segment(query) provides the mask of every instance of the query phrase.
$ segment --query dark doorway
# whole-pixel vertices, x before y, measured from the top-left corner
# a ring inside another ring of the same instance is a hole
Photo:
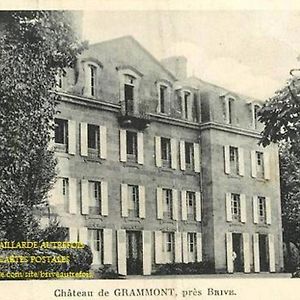
[[[233,258],[234,272],[243,272],[243,255],[242,238],[242,234],[240,233],[234,233],[232,234],[233,248]]]
[[[142,237],[141,232],[137,231],[127,231],[127,274],[130,275],[141,275],[142,273]]]
[[[267,239],[267,235],[260,234],[259,237],[259,247],[260,265],[260,271],[263,272],[267,272],[269,271],[268,264],[269,266],[268,259],[268,254]]]

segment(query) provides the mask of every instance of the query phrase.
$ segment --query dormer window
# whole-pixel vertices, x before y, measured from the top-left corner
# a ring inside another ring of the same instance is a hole
[[[253,113],[253,121],[252,119],[253,124],[253,128],[256,129],[258,128],[258,113],[261,108],[260,105],[256,104],[254,104],[252,108],[253,110],[252,115]]]
[[[181,102],[181,106],[182,118],[189,120],[193,120],[192,112],[193,100],[193,93],[189,92],[191,91],[184,90],[183,89],[181,98],[182,98]]]
[[[138,114],[139,90],[139,85],[142,74],[134,68],[130,66],[123,66],[117,68],[119,74],[120,88],[120,100],[122,112],[126,114]]]
[[[171,86],[172,86],[171,82],[170,82],[166,80],[162,80],[158,82],[157,83],[158,102],[157,109],[157,113],[167,114],[170,112],[171,94]]]
[[[225,96],[224,101],[225,111],[224,115],[225,119],[225,122],[228,124],[233,124],[234,110],[234,104],[235,98],[229,96]]]
[[[82,61],[84,69],[85,82],[84,89],[84,96],[89,97],[95,98],[99,96],[98,94],[99,88],[100,76],[102,65],[97,59],[91,58],[87,58]]]
[[[133,113],[134,111],[134,102],[135,84],[136,78],[130,75],[127,74],[125,75],[124,86],[125,109],[126,113]]]
[[[92,96],[94,97],[96,93],[95,94],[96,84],[97,68],[93,65],[89,64],[88,67],[88,77],[89,75],[88,82],[89,80],[89,85],[88,87],[90,96]]]

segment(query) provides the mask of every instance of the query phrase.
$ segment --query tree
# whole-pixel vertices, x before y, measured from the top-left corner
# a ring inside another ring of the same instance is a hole
[[[262,134],[261,142],[263,146],[267,146],[272,142],[276,143],[282,141],[291,142],[292,150],[295,143],[298,143],[300,139],[300,77],[296,76],[292,76],[287,82],[285,86],[277,91],[274,96],[267,100],[259,113],[259,120],[265,125]],[[292,75],[295,70],[291,70]]]
[[[61,11],[19,11],[17,12],[1,12],[0,19],[6,21],[2,26],[2,35],[0,39],[0,147],[0,228],[3,238],[17,241],[31,239],[35,239],[39,231],[39,220],[35,213],[35,209],[46,205],[48,193],[54,183],[56,162],[53,151],[49,148],[50,132],[53,128],[53,120],[57,103],[60,97],[57,93],[53,92],[56,84],[56,75],[68,67],[72,67],[76,60],[77,55],[85,48],[72,29],[72,17],[69,12]]]
[[[267,101],[259,112],[260,120],[265,125],[260,143],[265,146],[273,142],[279,143],[281,200],[283,232],[283,236],[287,252],[285,259],[286,270],[292,270],[296,267],[294,258],[292,260],[291,242],[298,247],[298,260],[299,262],[300,235],[300,84],[300,78],[297,76],[292,76],[287,82],[285,86],[276,92],[274,96]],[[291,75],[294,75],[295,70],[291,70]]]

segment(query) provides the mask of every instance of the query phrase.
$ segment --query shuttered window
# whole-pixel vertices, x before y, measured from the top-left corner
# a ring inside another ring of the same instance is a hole
[[[162,189],[163,203],[163,208],[164,210],[163,215],[164,219],[171,219],[173,215],[173,205],[172,190],[170,189]]]

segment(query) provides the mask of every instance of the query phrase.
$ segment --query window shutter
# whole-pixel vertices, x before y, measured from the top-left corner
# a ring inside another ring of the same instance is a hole
[[[253,150],[251,152],[251,176],[254,178],[256,178],[257,174],[256,165],[256,152],[257,151]]]
[[[127,275],[126,253],[126,231],[122,229],[118,230],[117,231],[117,257],[118,263],[117,261],[118,269],[118,273],[122,275]]]
[[[231,204],[231,193],[226,193],[226,220],[230,222],[232,221],[232,217]]]
[[[139,195],[139,217],[141,218],[145,218],[145,186],[140,185],[138,189]]]
[[[88,148],[87,131],[87,123],[81,122],[83,123],[80,123],[80,146],[81,155],[84,156],[88,156]]]
[[[186,170],[186,164],[185,149],[185,141],[182,141],[181,139],[180,144],[180,169],[182,170]]]
[[[88,231],[86,227],[82,227],[80,228],[79,229],[79,241],[83,243],[83,244],[87,244],[88,238],[87,239]]]
[[[163,203],[162,192],[162,188],[158,187],[157,190],[157,219],[163,219]]]
[[[272,234],[268,234],[268,240],[269,256],[269,271],[271,272],[275,272],[275,257],[274,240],[274,235]]]
[[[89,192],[89,185],[88,180],[81,180],[81,213],[85,215],[89,214],[89,201],[90,197]]]
[[[173,220],[178,220],[178,191],[176,189],[172,189],[172,214]]]
[[[72,214],[76,214],[77,212],[77,179],[75,178],[69,178],[69,213]]]
[[[106,181],[102,181],[101,184],[101,215],[104,216],[108,216],[108,186]]]
[[[182,212],[182,216],[181,216],[183,221],[186,220],[187,220],[187,210],[186,195],[186,191],[181,191],[181,204]]]
[[[196,233],[196,240],[197,244],[196,248],[197,252],[197,262],[202,262],[202,233],[198,233],[200,232]]]
[[[196,208],[196,221],[199,221],[200,223],[201,219],[201,196],[200,192],[196,192],[195,194]]]
[[[175,240],[175,263],[179,263],[182,262],[182,246],[181,233],[179,232],[175,232],[175,236],[174,234]]]
[[[62,200],[62,191],[61,193],[62,180],[61,178],[57,178],[57,179],[53,186],[48,195],[49,195],[48,197],[49,205],[51,205],[55,206],[59,204],[63,203]]]
[[[151,275],[152,264],[151,247],[151,231],[144,231],[142,232],[143,244],[143,275]]]
[[[224,148],[224,170],[226,174],[230,174],[230,158],[229,149],[229,145],[225,145]]]
[[[183,263],[188,263],[188,245],[187,236],[187,232],[182,232],[182,249],[183,259]]]
[[[139,164],[144,164],[144,145],[143,134],[142,132],[138,132],[137,135],[137,159]]]
[[[127,184],[123,184],[122,182],[121,187],[121,213],[122,217],[128,217],[128,188]]]
[[[200,145],[197,143],[195,143],[193,144],[194,148],[194,171],[199,173],[200,171]]]
[[[266,197],[265,199],[266,203],[266,222],[267,224],[271,224],[271,201],[270,197]]]
[[[155,155],[156,165],[157,167],[161,167],[162,166],[161,153],[161,137],[157,136],[155,136]]]
[[[103,254],[103,263],[106,264],[112,264],[112,229],[103,229],[103,245],[104,249]]]
[[[107,130],[106,126],[101,126],[99,127],[100,131],[100,158],[102,159],[106,159],[107,157]]]
[[[250,247],[249,234],[247,233],[243,233],[243,246],[244,264],[244,271],[245,273],[249,273],[250,271]]]
[[[69,227],[69,242],[78,242],[78,229],[75,227]]]
[[[244,149],[240,147],[238,149],[238,155],[239,171],[239,175],[244,176],[245,174],[244,156]]]
[[[53,120],[51,120],[49,126],[50,124],[49,137],[50,138],[49,143],[47,149],[51,151],[54,151],[55,149],[55,121]]]
[[[160,231],[155,231],[155,260],[156,264],[163,264],[165,262],[163,248],[163,233]]]
[[[269,180],[271,179],[270,166],[270,153],[267,151],[265,151],[264,154],[264,175],[265,179]]]
[[[254,272],[260,272],[260,264],[259,247],[259,234],[255,233],[253,236],[253,247],[254,263]]]
[[[253,196],[253,221],[256,225],[258,222],[258,198],[257,196]]]
[[[76,154],[76,121],[74,120],[68,120],[68,153],[74,155]]]
[[[122,162],[126,162],[127,160],[127,146],[126,142],[127,144],[126,137],[126,130],[122,129],[120,129],[120,161]]]
[[[227,232],[226,235],[226,245],[227,263],[227,269],[228,273],[233,273],[233,259],[232,254],[233,256],[232,238],[232,234],[231,232]]]
[[[172,169],[177,169],[177,156],[178,158],[177,151],[177,140],[175,139],[171,139],[171,165]]]
[[[241,194],[240,196],[240,200],[241,216],[241,221],[242,223],[246,223],[247,219],[247,214],[246,199],[245,194]]]

